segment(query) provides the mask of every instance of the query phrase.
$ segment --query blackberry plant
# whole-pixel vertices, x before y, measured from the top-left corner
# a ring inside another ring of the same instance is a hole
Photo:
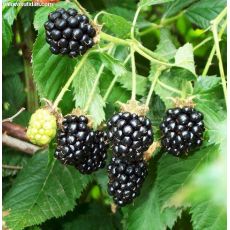
[[[3,91],[2,110],[3,114],[2,129],[3,157],[2,161],[3,207],[3,229],[21,230],[34,228],[49,229],[88,229],[118,230],[169,229],[223,230],[227,228],[226,219],[226,94],[226,77],[227,9],[225,0],[178,0],[100,1],[82,0],[64,1],[32,8],[30,1],[25,3],[27,7],[8,4],[8,0],[4,0],[2,5]],[[47,121],[51,126],[43,125],[46,115],[38,116],[30,124],[29,119],[41,109],[48,108],[45,112],[51,115]],[[58,128],[56,139],[52,140],[56,131],[55,124]],[[44,106],[44,99],[50,103]]]

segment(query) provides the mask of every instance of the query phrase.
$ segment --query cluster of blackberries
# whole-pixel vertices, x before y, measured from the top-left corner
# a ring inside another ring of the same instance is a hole
[[[111,143],[113,152],[113,157],[108,169],[109,178],[108,189],[109,194],[113,196],[114,203],[120,206],[123,206],[132,202],[134,198],[140,194],[140,190],[147,173],[146,163],[143,160],[144,153],[149,147],[153,141],[153,134],[151,124],[151,122],[148,118],[127,112],[121,112],[116,114],[109,120],[107,125],[109,130],[108,133],[108,137]]]
[[[141,188],[147,174],[147,167],[146,162],[142,160],[137,162],[130,162],[114,157],[113,157],[111,162],[108,167],[109,180],[108,187],[108,192],[113,198],[115,203],[120,206],[124,206],[132,202],[134,198],[136,198],[140,193]]]
[[[167,152],[177,156],[184,154],[190,151],[196,147],[202,145],[202,139],[205,128],[204,129],[203,114],[191,107],[182,107],[184,108],[179,108],[167,109],[166,116],[160,126],[161,131],[163,136],[161,140],[161,145]]]
[[[58,144],[55,153],[55,157],[60,160],[63,164],[74,165],[80,172],[84,174],[88,174],[93,172],[105,166],[105,161],[107,156],[106,152],[108,147],[107,140],[107,136],[105,132],[101,131],[94,131],[88,127],[88,118],[84,116],[66,115],[63,120],[61,129],[59,129],[57,139]]]
[[[50,47],[50,51],[54,54],[58,54],[67,55],[70,57],[75,57],[83,54],[90,48],[94,45],[93,39],[96,35],[96,31],[90,23],[88,17],[84,15],[79,14],[76,9],[70,8],[67,10],[61,8],[49,14],[48,21],[44,25],[46,32],[46,40]]]

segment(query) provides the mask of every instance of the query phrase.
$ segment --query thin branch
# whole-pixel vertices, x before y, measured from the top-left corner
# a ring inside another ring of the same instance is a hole
[[[12,165],[7,165],[3,164],[2,167],[4,169],[18,170],[20,170],[24,167],[20,166]]]
[[[10,117],[2,120],[2,122],[12,122],[14,118],[15,118],[21,114],[25,109],[24,107],[20,109],[17,113]]]
[[[30,141],[29,140],[26,135],[26,128],[14,123],[8,122],[3,122],[2,125],[2,132],[7,134],[8,135],[9,135],[18,139],[26,141]]]
[[[131,100],[135,100],[136,98],[136,71],[135,56],[134,49],[131,45],[130,49],[131,53],[131,58],[132,74],[132,91]]]
[[[30,143],[23,141],[13,137],[9,136],[8,135],[4,133],[2,136],[2,144],[15,149],[28,154],[31,155],[32,155],[39,150],[43,148],[41,148],[39,147]]]

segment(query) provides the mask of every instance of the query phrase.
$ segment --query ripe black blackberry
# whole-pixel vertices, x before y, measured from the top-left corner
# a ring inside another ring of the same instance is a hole
[[[74,166],[83,174],[89,174],[101,168],[104,168],[106,164],[107,152],[108,147],[107,136],[105,132],[101,131],[92,131],[94,136],[93,141],[89,144],[91,145],[90,147],[89,154],[87,155],[77,164]]]
[[[114,115],[107,124],[109,130],[108,132],[108,136],[112,144],[113,152],[114,156],[127,160],[132,161],[142,160],[143,158],[144,151],[146,151],[149,147],[153,141],[153,134],[151,125],[151,121],[146,117],[142,116],[138,116],[137,114],[126,112],[121,112]]]
[[[113,198],[114,202],[119,206],[124,206],[131,203],[137,196],[139,196],[142,185],[147,175],[147,167],[146,162],[142,160],[137,162],[133,163],[123,160],[119,158],[113,157],[111,162],[108,166],[108,173],[109,179],[108,188],[108,192]]]
[[[195,109],[191,107],[184,107],[182,108],[176,108],[168,109],[165,117],[160,125],[160,129],[162,133],[161,145],[166,151],[174,155],[178,156],[186,153],[193,149],[202,144],[202,140],[203,134],[205,129],[203,119],[203,114]]]
[[[79,163],[86,156],[87,156],[90,150],[90,145],[94,140],[94,135],[93,133],[88,126],[88,121],[87,117],[83,116],[68,115],[64,117],[62,124],[62,128],[58,130],[57,141],[58,145],[55,152],[55,157],[61,161],[62,163],[70,165],[75,165]]]
[[[93,39],[96,35],[96,31],[93,26],[89,22],[89,18],[85,15],[79,14],[76,9],[70,8],[66,10],[62,8],[50,13],[48,17],[48,21],[44,25],[46,33],[46,40],[50,47],[50,51],[54,54],[58,54],[67,55],[72,58],[77,56],[82,55],[90,48],[95,44]]]

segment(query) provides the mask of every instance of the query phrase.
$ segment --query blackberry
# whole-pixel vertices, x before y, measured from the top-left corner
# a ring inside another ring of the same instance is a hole
[[[151,121],[146,117],[131,113],[127,112],[121,112],[114,115],[107,124],[109,130],[108,132],[108,136],[112,144],[114,156],[127,160],[131,161],[135,161],[143,159],[143,154],[149,147],[153,141],[153,134],[151,125]]]
[[[84,116],[66,115],[63,120],[61,129],[59,129],[57,139],[58,145],[55,152],[55,157],[60,160],[64,164],[73,165],[83,174],[89,174],[99,169],[104,167],[106,163],[107,151],[108,146],[106,133],[102,131],[94,131],[88,127],[88,118]]]
[[[185,107],[181,108],[176,108],[168,109],[165,117],[160,125],[160,129],[162,134],[161,144],[164,149],[169,153],[174,155],[179,156],[188,152],[194,149],[202,144],[202,140],[203,134],[205,129],[203,119],[203,114],[195,109],[190,107]]]
[[[46,41],[50,46],[50,51],[54,54],[68,55],[70,58],[76,57],[79,55],[83,55],[86,51],[94,45],[94,41],[93,39],[96,35],[96,31],[93,26],[89,22],[89,20],[87,16],[79,14],[76,10],[71,8],[67,10],[62,8],[50,13],[48,17],[48,21],[44,25],[46,33]]]
[[[108,145],[107,140],[107,136],[105,132],[101,131],[92,131],[94,138],[92,142],[90,143],[91,147],[90,148],[89,155],[85,156],[76,166],[77,169],[83,174],[89,174],[101,168],[104,168],[106,164],[107,152]]]
[[[114,202],[119,206],[124,206],[131,203],[137,196],[139,196],[142,185],[147,175],[147,167],[146,162],[142,160],[137,162],[133,163],[123,160],[119,158],[113,157],[111,162],[108,166],[108,173],[109,179],[108,188],[108,192],[113,198]]]
[[[43,108],[35,111],[35,112],[31,117],[29,123],[29,127],[28,127],[26,135],[31,142],[37,145],[41,146],[49,144],[56,134],[57,125],[56,124],[56,117],[48,110]]]
[[[93,141],[94,139],[94,135],[93,133],[87,125],[88,123],[88,119],[84,116],[83,116],[68,115],[64,117],[62,124],[62,128],[58,130],[57,141],[58,145],[55,152],[55,157],[61,161],[62,163],[71,165],[75,165],[81,161],[86,155],[88,155],[90,149],[90,145]]]

